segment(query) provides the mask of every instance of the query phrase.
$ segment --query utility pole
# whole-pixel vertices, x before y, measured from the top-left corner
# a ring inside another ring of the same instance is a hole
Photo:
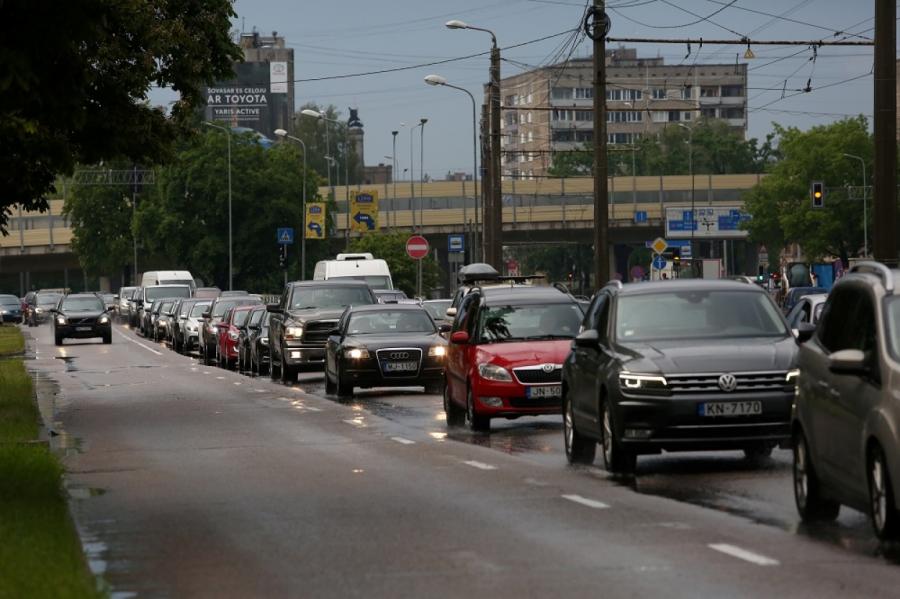
[[[609,23],[605,13],[605,0],[594,0],[594,5],[590,8],[591,24],[585,24],[587,34],[593,41],[593,67],[594,71],[593,94],[594,117],[593,122],[594,160],[593,168],[594,196],[594,229],[593,233],[594,253],[594,289],[600,289],[610,278],[609,262],[608,215],[608,185],[607,174],[608,164],[606,132],[606,91],[605,38],[608,31]]]
[[[893,0],[875,0],[874,129],[874,141],[875,145],[873,186],[874,214],[874,259],[892,266],[898,263],[897,221],[896,124],[896,7]]]
[[[490,122],[491,168],[492,172],[490,202],[491,206],[490,219],[486,224],[486,228],[491,228],[490,244],[488,249],[489,253],[486,261],[499,271],[503,268],[502,259],[502,186],[500,121],[501,117],[500,78],[500,50],[492,33],[492,40],[490,74]]]
[[[489,111],[487,105],[482,105],[482,163],[485,167],[482,179],[483,208],[482,227],[482,252],[481,259],[486,263],[491,264],[490,255],[492,244],[492,224],[493,220],[491,215],[493,186],[493,162],[490,142],[488,133],[489,125]]]

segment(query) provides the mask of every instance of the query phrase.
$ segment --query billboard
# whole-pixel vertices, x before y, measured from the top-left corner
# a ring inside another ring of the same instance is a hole
[[[351,231],[362,233],[377,230],[378,226],[378,192],[373,190],[371,191],[363,191],[351,192],[349,217],[350,215],[350,227]]]
[[[742,206],[711,206],[695,207],[695,216],[689,207],[666,207],[666,226],[665,237],[673,239],[697,238],[716,239],[735,239],[746,238],[749,233],[741,228],[741,223],[752,218],[749,214],[743,211]]]
[[[205,102],[204,115],[205,120],[220,123],[226,126],[250,128],[273,140],[274,130],[280,128],[285,128],[293,111],[290,102],[292,97],[289,93],[289,63],[285,61],[259,61],[233,64],[235,75],[233,79],[219,82],[203,89]]]
[[[285,61],[274,61],[269,63],[270,67],[270,89],[271,93],[288,93],[288,63]]]
[[[326,203],[322,202],[306,203],[306,208],[304,232],[306,239],[325,239],[327,234],[326,219]]]

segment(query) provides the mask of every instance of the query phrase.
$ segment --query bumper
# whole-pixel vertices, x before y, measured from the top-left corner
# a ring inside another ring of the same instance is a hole
[[[90,338],[103,337],[111,335],[111,325],[107,324],[103,325],[94,325],[81,327],[56,325],[56,334],[65,338]],[[89,330],[77,330],[81,328],[85,328]]]
[[[347,369],[341,372],[346,381],[352,381],[353,385],[359,387],[394,387],[423,386],[442,383],[444,378],[444,371],[443,366],[430,366],[426,365],[415,376],[385,376],[378,367]]]
[[[23,322],[23,316],[20,314],[3,314],[1,319],[0,317],[0,322],[6,322],[19,323]]]
[[[620,443],[639,453],[655,453],[661,450],[682,451],[739,449],[759,442],[786,445],[790,439],[790,423],[793,392],[774,392],[770,393],[714,395],[691,395],[672,397],[623,397],[613,406],[613,415]],[[763,413],[754,415],[709,417],[700,415],[702,404],[709,402],[761,402]]]
[[[561,414],[562,395],[547,397],[529,397],[527,388],[545,388],[553,385],[523,385],[517,382],[497,382],[478,379],[473,389],[473,396],[478,414],[489,417],[498,417],[532,415]],[[498,399],[503,405],[497,405]]]
[[[282,349],[285,363],[290,366],[319,365],[324,366],[325,356],[325,351],[324,346],[289,346]]]
[[[188,333],[184,335],[184,347],[185,351],[191,350],[199,347],[199,338],[198,333]]]

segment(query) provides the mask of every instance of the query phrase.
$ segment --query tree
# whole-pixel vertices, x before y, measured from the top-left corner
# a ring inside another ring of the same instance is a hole
[[[766,244],[771,250],[792,242],[800,244],[808,260],[815,260],[829,255],[839,256],[846,265],[849,257],[858,255],[863,243],[863,209],[861,201],[849,198],[846,185],[859,185],[861,178],[859,162],[843,156],[847,153],[860,156],[871,166],[874,145],[865,117],[859,116],[812,128],[807,131],[775,125],[775,132],[782,159],[769,168],[769,175],[743,196],[745,208],[753,217],[746,224],[751,240]],[[824,181],[826,191],[824,208],[813,208],[810,196],[811,181]]]
[[[70,175],[77,163],[94,164],[121,156],[143,164],[166,158],[200,102],[200,87],[205,83],[232,76],[232,61],[241,59],[241,51],[229,37],[230,19],[235,15],[231,0],[93,0],[86,2],[31,3],[16,1],[3,3],[3,75],[0,79],[0,208],[0,232],[5,233],[11,206],[18,204],[28,210],[47,210],[46,196],[53,192],[56,175]],[[168,87],[181,94],[170,118],[144,100],[151,86]]]
[[[416,260],[411,259],[406,253],[406,242],[409,236],[407,233],[377,233],[363,235],[351,241],[350,250],[354,252],[370,252],[374,257],[386,260],[390,270],[395,288],[401,289],[410,297],[415,296],[416,286]],[[427,294],[429,290],[439,287],[442,279],[441,270],[435,261],[427,257],[422,260],[423,272],[423,293]]]

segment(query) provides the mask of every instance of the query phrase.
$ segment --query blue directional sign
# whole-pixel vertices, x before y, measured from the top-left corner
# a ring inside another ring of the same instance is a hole
[[[667,264],[666,260],[660,255],[656,255],[652,262],[652,266],[657,270],[661,270],[665,268]]]
[[[277,240],[278,244],[285,245],[289,245],[294,243],[294,229],[289,227],[283,228],[277,228]]]
[[[448,236],[448,252],[453,253],[463,253],[465,249],[465,236],[461,234],[452,234]]]
[[[316,222],[311,222],[307,224],[309,230],[315,232],[317,237],[322,237],[322,228],[320,224]]]
[[[648,215],[646,211],[634,211],[634,222],[637,224],[644,223],[648,223]]]
[[[360,224],[360,225],[364,225],[366,230],[375,230],[375,221],[371,215],[360,212],[358,212],[353,216],[353,220]]]

